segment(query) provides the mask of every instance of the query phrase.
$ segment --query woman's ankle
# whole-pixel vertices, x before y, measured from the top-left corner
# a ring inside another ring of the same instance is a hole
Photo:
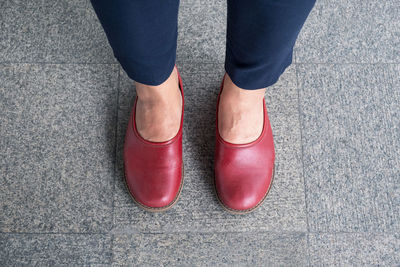
[[[144,83],[135,82],[136,92],[139,99],[143,101],[151,101],[155,99],[165,100],[172,96],[170,95],[179,91],[179,83],[178,74],[175,66],[169,77],[162,83],[156,86],[143,84]]]

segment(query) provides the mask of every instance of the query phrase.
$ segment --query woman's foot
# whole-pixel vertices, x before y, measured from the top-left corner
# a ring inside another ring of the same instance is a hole
[[[218,126],[220,135],[225,141],[236,144],[243,144],[251,142],[257,139],[260,135],[263,128],[264,114],[263,109],[264,101],[261,101],[264,97],[266,89],[249,90],[241,89],[235,85],[227,74],[225,76],[222,93],[221,92],[218,114]]]
[[[158,86],[150,86],[136,82],[136,90],[138,98],[136,108],[136,126],[139,133],[145,140],[156,142],[162,142],[173,138],[179,131],[181,121],[182,103],[182,96],[179,87],[179,81],[176,67],[175,67],[167,80]]]
[[[149,211],[156,212],[168,209],[176,203],[181,191],[183,183],[182,135],[183,130],[179,123],[183,120],[184,110],[183,111],[184,102],[184,96],[182,80],[176,68],[164,84],[158,87],[155,86],[149,87],[138,85],[138,95],[135,99],[135,103],[131,111],[131,116],[128,123],[124,140],[123,156],[124,160],[124,169],[125,179],[129,192],[135,201],[143,208]],[[135,118],[140,118],[139,124],[140,130],[137,126],[138,124]],[[140,136],[141,134],[149,141],[144,141]],[[181,110],[177,113],[175,109],[180,106]],[[176,114],[180,114],[179,119],[175,119]],[[138,103],[143,106],[138,109]],[[139,114],[135,114],[137,110],[139,110]]]

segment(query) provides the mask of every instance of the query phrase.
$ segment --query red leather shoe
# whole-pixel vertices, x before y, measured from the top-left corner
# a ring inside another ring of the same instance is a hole
[[[215,188],[217,193],[218,198],[224,208],[233,213],[241,214],[250,212],[259,207],[267,195],[271,186],[273,180],[274,174],[275,151],[272,131],[266,108],[265,100],[263,100],[264,108],[264,121],[262,133],[257,139],[249,143],[243,144],[234,144],[223,140],[219,133],[218,124],[218,113],[220,96],[223,88],[223,79],[217,101],[215,157],[214,162],[215,166],[214,175]]]
[[[176,136],[169,140],[164,142],[153,142],[143,139],[137,130],[135,120],[135,116],[136,106],[138,98],[136,97],[128,125],[124,143],[124,163],[125,181],[128,189],[134,201],[138,203],[143,209],[154,212],[166,210],[173,206],[177,201],[183,185],[182,139],[182,130],[184,110],[184,96],[181,76],[178,71],[179,85],[182,97],[182,111],[180,128]]]

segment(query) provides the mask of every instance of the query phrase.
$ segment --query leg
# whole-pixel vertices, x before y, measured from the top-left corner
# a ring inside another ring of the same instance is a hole
[[[222,90],[219,96],[217,134],[215,149],[214,168],[216,190],[221,203],[231,212],[243,214],[254,210],[264,201],[271,187],[275,171],[275,150],[272,129],[265,104],[264,95],[266,88],[276,82],[283,71],[291,63],[292,55],[292,49],[300,29],[313,5],[314,0],[228,0],[228,22],[226,56],[225,68],[226,73]]]
[[[181,121],[183,117],[183,96],[180,89],[182,85],[175,64],[177,36],[177,20],[179,0],[90,0],[104,29],[115,56],[129,77],[136,82],[137,97],[131,112],[125,134],[123,152],[124,176],[129,193],[142,208],[153,212],[166,210],[176,203],[183,184],[182,139]]]
[[[260,99],[264,97],[265,88],[275,83],[283,72],[291,64],[294,43],[309,13],[314,5],[315,0],[255,0],[251,1],[239,0],[228,0],[228,12],[227,25],[225,69],[227,73],[221,98],[219,117],[220,133],[223,138],[234,143],[243,143],[253,141],[260,135],[262,128],[262,107]]]
[[[148,85],[158,85],[165,81],[171,73],[174,66],[176,57],[177,35],[177,19],[179,4],[179,0],[115,0],[111,1],[107,0],[91,0],[92,5],[102,25],[115,56],[130,78],[135,81]]]
[[[90,0],[102,25],[115,56],[129,77],[136,82],[136,89],[138,97],[137,110],[137,125],[139,133],[146,139],[150,141],[164,141],[171,138],[177,133],[180,124],[181,102],[177,73],[174,67],[176,58],[177,34],[177,23],[179,0]]]
[[[293,48],[298,35],[305,21],[316,0],[255,0],[251,1],[237,0],[228,0],[227,38],[225,67],[227,72],[234,83],[239,87],[245,89],[259,89],[267,87],[275,83],[286,68],[291,64]]]

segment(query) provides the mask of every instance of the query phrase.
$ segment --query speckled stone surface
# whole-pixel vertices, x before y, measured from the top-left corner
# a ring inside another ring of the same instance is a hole
[[[400,22],[399,18],[400,10],[400,1],[360,0],[353,0],[350,2],[346,0],[317,0],[313,9],[307,19],[296,43],[295,50],[295,62],[300,63],[319,63],[323,62],[332,63],[400,63]]]
[[[400,188],[399,184],[400,170],[400,90],[399,65],[386,65],[376,64],[370,65],[350,64],[342,65],[320,64],[302,64],[297,66],[302,130],[304,171],[309,231],[362,231],[398,231],[400,227]]]
[[[306,262],[306,237],[304,233],[292,233],[294,234],[262,232],[264,233],[214,233],[210,234],[198,233],[164,234],[149,234],[116,236],[114,242],[113,257],[115,266],[125,265],[144,266],[300,266],[304,266]]]
[[[394,234],[370,233],[329,233],[317,234],[311,233],[308,238],[310,247],[309,251],[310,255],[310,264],[313,266],[392,266],[398,266],[400,262],[400,236],[398,233]]]
[[[102,235],[96,235],[84,234],[80,235],[74,234],[4,234],[0,233],[0,265],[3,266],[91,266],[109,266],[111,261],[111,240],[110,236]]]
[[[191,1],[182,0],[179,8],[178,25],[177,62],[185,62],[189,61],[204,62],[223,62],[225,58],[226,14],[227,10],[226,1],[204,0],[189,0]]]
[[[268,197],[259,210],[244,216],[228,214],[218,203],[212,185],[216,98],[223,75],[227,1],[199,0],[180,0],[177,63],[183,79],[186,100],[184,130],[185,182],[180,200],[170,211],[154,214],[143,211],[133,202],[123,184],[122,152],[124,135],[134,98],[134,87],[114,58],[104,32],[88,0],[2,0],[0,7],[0,266],[171,266],[361,266],[398,266],[400,251],[400,128],[400,5],[398,1],[318,0],[299,35],[294,52],[294,63],[284,73],[278,83],[268,89],[266,95],[267,107],[273,130],[276,153],[276,176]]]
[[[33,62],[60,63],[116,63],[111,49],[106,39],[106,36],[94,12],[89,0],[44,0],[32,1],[10,0],[1,0],[0,23],[1,27],[0,44],[0,63],[7,62],[18,62],[29,63]]]
[[[113,170],[115,155],[115,120],[116,114],[118,69],[117,65],[17,64],[17,65],[0,65],[0,126],[0,201],[1,205],[0,220],[0,232],[103,232],[111,228]]]
[[[219,204],[213,189],[213,161],[215,130],[215,112],[217,96],[224,72],[222,64],[203,64],[199,65],[186,63],[177,66],[182,75],[185,98],[185,110],[183,151],[183,158],[185,166],[185,181],[179,202],[171,209],[164,213],[151,213],[144,211],[133,202],[123,182],[122,152],[123,140],[134,97],[134,90],[132,82],[122,72],[119,99],[119,115],[117,165],[115,189],[115,204],[114,227],[115,231],[131,232],[143,231],[147,232],[174,231],[187,231],[190,224],[189,230],[207,232],[264,230],[277,231],[306,231],[306,222],[304,194],[304,183],[301,176],[302,172],[299,121],[295,88],[296,80],[294,68],[289,68],[274,87],[270,88],[266,96],[268,110],[276,143],[276,169],[274,183],[266,200],[260,208],[246,216],[232,215],[226,212]]]

